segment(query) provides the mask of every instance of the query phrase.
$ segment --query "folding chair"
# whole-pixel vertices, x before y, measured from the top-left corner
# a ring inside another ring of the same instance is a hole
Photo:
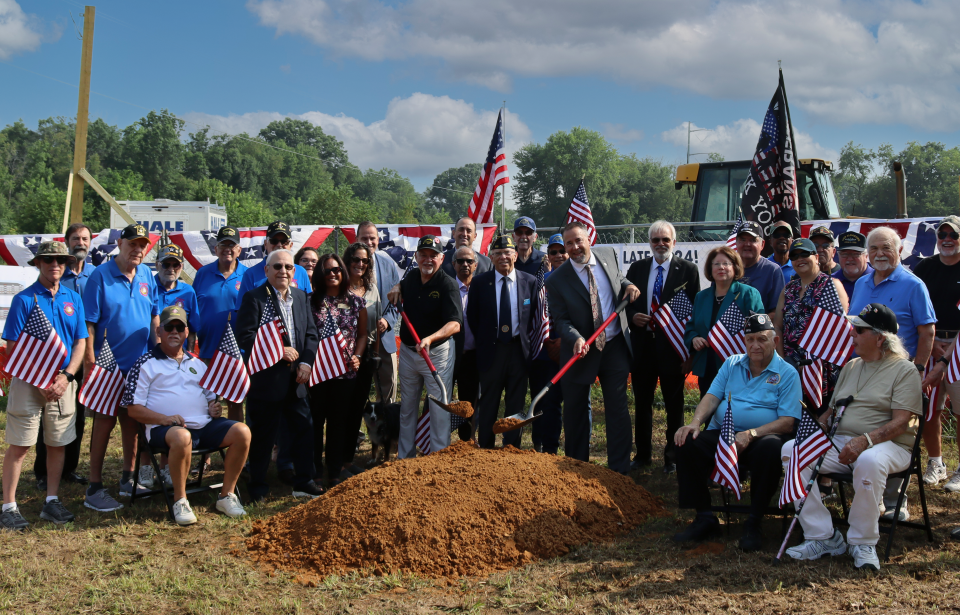
[[[159,487],[152,489],[143,489],[139,488],[134,474],[134,488],[131,498],[131,507],[138,498],[144,498],[162,494],[166,503],[171,521],[175,519],[173,510],[172,487],[167,486],[161,477],[159,459],[160,454],[169,454],[169,447],[152,447],[146,436],[145,425],[138,423],[139,434],[136,459],[138,463],[142,452],[147,451],[153,466],[155,475],[155,483],[159,481]],[[224,486],[222,482],[205,486],[202,483],[207,460],[212,453],[217,451],[225,464],[226,447],[219,448],[192,448],[192,457],[199,457],[199,469],[197,479],[186,481],[186,495],[220,490]],[[240,498],[239,487],[235,485],[234,492],[239,500]]]
[[[925,420],[925,416],[922,412],[908,468],[903,471],[889,474],[888,479],[903,479],[894,513],[891,521],[881,518],[879,532],[889,534],[883,560],[888,561],[895,532],[898,526],[902,526],[914,529],[926,530],[929,543],[934,540],[931,524],[926,503],[920,449]],[[906,496],[906,492],[912,476],[916,476],[920,501],[923,514],[923,523],[907,521],[898,521],[899,514]],[[837,473],[835,474],[820,474],[820,476],[832,479],[837,485],[839,499],[843,512],[843,518],[834,521],[848,526],[849,511],[844,490],[844,483],[853,486],[853,473]]]

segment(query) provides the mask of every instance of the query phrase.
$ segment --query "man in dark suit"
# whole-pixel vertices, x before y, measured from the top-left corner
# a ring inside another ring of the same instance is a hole
[[[524,408],[531,341],[530,337],[537,299],[534,295],[535,277],[514,269],[518,254],[511,236],[502,235],[492,243],[490,252],[494,270],[477,276],[471,286],[468,297],[467,319],[475,340],[481,392],[478,413],[478,444],[483,448],[493,448],[496,443],[492,428],[497,418],[501,395],[505,393],[505,416],[521,412]],[[512,445],[519,448],[522,429],[503,433],[503,446]]]
[[[652,256],[633,263],[627,273],[626,278],[641,290],[640,299],[626,307],[631,329],[631,338],[634,360],[631,371],[635,398],[635,438],[637,454],[630,468],[637,469],[652,462],[652,407],[658,378],[667,415],[666,444],[664,451],[664,473],[675,472],[672,437],[683,423],[684,396],[683,391],[684,377],[690,370],[683,362],[661,329],[651,325],[651,316],[657,307],[666,304],[679,292],[685,293],[691,304],[700,288],[699,272],[693,263],[673,255],[676,238],[675,228],[668,222],[659,219],[651,225],[649,233]]]
[[[634,303],[640,295],[639,289],[624,278],[617,265],[617,255],[612,248],[591,249],[587,228],[581,223],[575,222],[564,226],[563,239],[569,259],[547,278],[546,284],[554,326],[558,329],[561,340],[560,365],[564,364],[577,353],[582,357],[561,379],[563,395],[563,424],[565,435],[565,456],[588,462],[591,430],[590,387],[599,376],[603,394],[606,423],[608,467],[623,474],[629,472],[632,443],[626,386],[632,356],[626,314],[621,312],[589,347],[584,343],[614,311],[621,296]]]
[[[458,277],[454,266],[455,254],[458,249],[465,246],[473,249],[477,235],[476,226],[474,220],[468,217],[463,217],[457,221],[454,233],[454,246],[444,251],[444,260],[441,269],[451,277]],[[478,275],[493,269],[491,259],[475,251],[476,267],[474,273]]]
[[[281,414],[286,418],[292,440],[292,451],[295,471],[293,493],[294,497],[317,497],[323,492],[314,482],[312,422],[306,388],[318,348],[318,332],[305,292],[289,284],[294,274],[293,254],[288,250],[274,250],[266,259],[267,282],[247,292],[243,297],[237,320],[236,340],[245,360],[249,361],[263,313],[269,302],[284,324],[283,356],[277,363],[250,376],[251,384],[247,399],[247,422],[252,434],[249,457],[251,479],[249,485],[250,497],[254,502],[264,498],[269,491],[266,476]]]
[[[457,387],[459,400],[476,404],[479,390],[479,373],[477,367],[476,342],[466,317],[469,303],[469,292],[477,265],[477,256],[474,250],[468,246],[462,246],[454,252],[456,276],[464,318],[464,325],[458,333],[453,336],[455,347],[455,362],[453,379]],[[451,416],[451,425],[458,430],[460,440],[467,441],[473,438],[473,421],[456,416]]]

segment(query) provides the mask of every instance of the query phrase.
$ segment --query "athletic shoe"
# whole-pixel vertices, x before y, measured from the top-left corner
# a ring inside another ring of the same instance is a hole
[[[848,553],[854,558],[854,566],[858,569],[863,569],[879,571],[880,567],[880,563],[876,551],[875,545],[849,545]]]
[[[292,493],[293,497],[306,498],[314,498],[318,497],[324,493],[324,490],[313,481],[311,481],[298,488],[294,488]]]
[[[949,479],[944,486],[944,490],[948,492],[955,492],[960,491],[960,467],[950,475]]]
[[[40,514],[40,518],[57,524],[64,524],[74,520],[75,516],[66,509],[59,499],[55,499],[45,503]]]
[[[0,528],[11,531],[22,531],[29,527],[30,525],[21,514],[16,507],[10,510],[0,513]]]
[[[170,474],[169,465],[168,465],[161,469],[160,474],[163,481],[166,486],[172,487],[172,479]]]
[[[910,519],[910,515],[908,510],[905,507],[901,509],[898,517],[898,521],[901,522],[906,521]],[[892,521],[895,508],[891,508],[887,509],[881,514],[881,518],[888,521]]]
[[[118,487],[119,497],[127,498],[132,497],[135,482],[131,479],[126,482],[120,482]],[[149,490],[138,482],[136,488],[138,492]]]
[[[229,517],[234,518],[240,517],[246,514],[235,493],[231,493],[222,498],[218,498],[216,505],[217,509]]]
[[[102,488],[91,495],[87,494],[84,499],[84,506],[100,512],[111,512],[123,508],[123,505],[110,496],[106,488]]]
[[[139,485],[146,489],[151,490],[154,488],[154,479],[155,475],[153,467],[149,465],[144,465],[139,468],[138,478],[137,481]]]
[[[935,485],[947,479],[947,470],[945,465],[942,461],[938,462],[933,460],[929,460],[927,467],[923,475],[923,480],[926,485]]]
[[[197,523],[197,518],[193,512],[186,498],[182,498],[173,504],[174,517],[177,524],[183,526],[189,525]]]
[[[815,560],[820,558],[825,555],[835,556],[844,554],[847,550],[847,546],[840,531],[835,529],[832,538],[825,540],[806,540],[799,545],[790,548],[785,551],[786,555],[797,560]]]
[[[673,536],[672,541],[680,543],[700,541],[720,533],[719,520],[713,516],[702,516],[698,515],[690,525],[683,531]]]

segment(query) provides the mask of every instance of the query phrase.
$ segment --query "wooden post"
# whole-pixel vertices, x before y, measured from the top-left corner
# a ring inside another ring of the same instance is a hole
[[[81,222],[83,217],[83,195],[85,182],[78,174],[80,170],[85,167],[86,159],[88,117],[89,113],[89,100],[95,13],[95,6],[85,6],[79,91],[78,108],[76,121],[75,148],[73,164],[74,181],[72,186],[70,219],[71,223]]]

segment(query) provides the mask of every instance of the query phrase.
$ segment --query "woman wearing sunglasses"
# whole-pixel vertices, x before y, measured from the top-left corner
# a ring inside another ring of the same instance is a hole
[[[350,291],[351,281],[346,265],[337,254],[324,254],[319,259],[319,263],[313,274],[312,284],[314,289],[311,304],[320,334],[321,347],[331,332],[327,330],[329,317],[339,330],[345,343],[342,358],[348,370],[342,375],[321,382],[310,389],[310,402],[314,428],[314,452],[317,481],[322,477],[323,459],[325,455],[328,485],[333,486],[354,475],[345,468],[351,464],[344,461],[344,451],[348,445],[355,448],[358,426],[350,428],[351,404],[361,357],[367,347],[368,319],[364,298]],[[324,447],[324,427],[326,423],[326,442]]]

